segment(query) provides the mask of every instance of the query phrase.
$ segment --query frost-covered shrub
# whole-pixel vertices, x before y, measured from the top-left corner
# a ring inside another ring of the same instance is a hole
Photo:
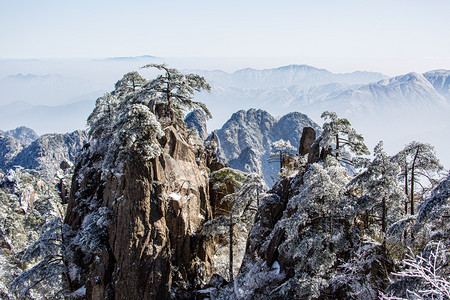
[[[358,214],[365,214],[366,218],[366,222],[365,226],[368,227],[373,223],[381,225],[381,232],[379,235],[384,236],[388,227],[395,222],[401,217],[401,205],[404,199],[404,195],[399,182],[398,177],[400,169],[398,165],[383,151],[383,144],[381,141],[374,149],[374,159],[366,165],[366,169],[353,179],[349,185],[349,189],[353,191],[357,191],[360,196],[357,202]],[[376,236],[377,229],[374,230]]]
[[[323,131],[319,141],[322,148],[326,149],[330,146],[334,147],[333,153],[336,158],[346,163],[350,163],[351,161],[350,153],[353,153],[357,155],[370,154],[364,142],[363,136],[355,131],[355,129],[351,127],[351,123],[347,119],[338,117],[338,115],[334,112],[326,111],[322,113],[321,117],[326,121],[323,126]]]
[[[120,169],[121,163],[125,161],[132,150],[138,154],[145,160],[149,160],[161,154],[161,148],[157,140],[164,135],[160,124],[154,115],[147,106],[140,104],[132,104],[122,112],[113,128],[113,135],[102,167],[106,170]]]
[[[21,259],[25,263],[38,263],[28,270],[20,274],[10,285],[10,289],[18,298],[63,298],[67,290],[64,278],[67,269],[62,259],[63,252],[65,247],[63,241],[64,230],[69,231],[71,229],[63,225],[60,218],[55,218],[48,223],[44,224],[41,231],[43,231],[38,240],[26,249]]]
[[[449,299],[450,266],[449,262],[450,256],[449,252],[450,240],[450,229],[448,218],[450,211],[450,175],[432,191],[430,197],[421,203],[418,207],[418,215],[410,221],[414,222],[409,230],[414,233],[414,238],[407,245],[415,252],[411,252],[407,258],[400,262],[401,271],[393,274],[401,278],[389,287],[387,295],[395,297],[403,297],[415,299]],[[399,221],[398,224],[394,224],[390,230],[395,233],[404,222]],[[419,253],[414,257],[414,253]]]
[[[284,174],[288,171],[286,169],[283,173],[283,169],[285,169],[289,168],[289,165],[293,165],[294,159],[294,155],[290,152],[298,150],[296,148],[291,145],[290,141],[286,141],[282,139],[279,140],[271,144],[272,152],[270,155],[270,158],[269,162],[276,162],[280,163],[280,173]]]
[[[387,295],[383,294],[383,299],[400,299],[398,297],[403,297],[409,299],[450,299],[450,253],[447,246],[442,243],[431,242],[427,245],[422,254],[415,257],[410,256],[406,259],[402,261],[402,270],[391,275],[401,278],[400,280],[391,285],[387,291]]]
[[[430,197],[421,203],[418,207],[418,211],[417,220],[414,226],[414,231],[417,232],[417,236],[427,236],[432,240],[450,240],[450,223],[448,219],[450,215],[450,173],[449,176],[438,185],[432,192]]]
[[[106,240],[107,236],[106,232],[106,228],[111,224],[112,218],[112,213],[110,209],[106,207],[101,207],[96,211],[87,215],[83,220],[81,227],[81,229],[78,234],[77,237],[82,248],[85,252],[93,254],[100,252],[102,247]]]
[[[214,172],[210,176],[210,180],[213,184],[213,189],[225,193],[229,189],[234,187],[238,189],[242,186],[242,182],[246,179],[247,175],[246,173],[232,168],[226,167]]]

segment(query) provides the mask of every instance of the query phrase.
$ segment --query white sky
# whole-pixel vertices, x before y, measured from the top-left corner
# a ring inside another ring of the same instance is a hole
[[[437,68],[450,69],[450,0],[363,0],[339,1],[323,0],[309,1],[293,0],[251,1],[177,0],[142,1],[136,0],[79,0],[75,1],[47,0],[0,0],[0,58],[92,58],[124,56],[152,55],[167,58],[189,58],[200,66],[232,70],[241,67],[273,67],[288,63],[308,64],[337,72],[347,72],[357,70],[371,70],[393,75],[414,71],[421,72]]]

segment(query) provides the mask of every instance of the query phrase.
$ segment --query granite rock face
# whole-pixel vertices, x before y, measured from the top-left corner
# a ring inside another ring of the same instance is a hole
[[[310,127],[305,127],[303,130],[302,135],[300,141],[299,151],[299,155],[303,156],[309,153],[312,145],[316,139],[316,132],[314,128]]]
[[[318,125],[305,115],[297,112],[290,113],[277,120],[267,112],[262,110],[251,109],[247,111],[242,110],[237,112],[225,123],[221,129],[214,131],[217,137],[219,146],[219,156],[233,168],[247,172],[254,172],[264,177],[264,179],[269,186],[275,182],[279,169],[278,165],[268,163],[271,151],[271,144],[281,139],[289,141],[295,147],[299,147],[302,132],[304,127],[311,127],[316,130],[321,129]]]
[[[65,160],[70,161],[74,161],[78,152],[88,140],[87,132],[78,130],[71,133],[61,134],[49,134],[41,136],[36,139],[29,144],[27,144],[13,137],[0,134],[0,168],[5,170],[17,165],[27,169],[33,169],[40,172],[45,179],[52,181],[60,167],[60,163]]]
[[[212,219],[212,211],[209,200],[209,180],[205,160],[198,157],[195,147],[185,141],[185,135],[172,127],[168,127],[159,142],[162,149],[161,155],[148,161],[144,160],[138,153],[130,152],[121,172],[110,176],[102,176],[101,162],[103,158],[103,151],[97,151],[92,143],[83,148],[76,164],[66,221],[80,237],[90,217],[102,209],[107,210],[110,217],[108,225],[102,228],[103,239],[95,253],[95,259],[91,252],[75,244],[71,246],[74,254],[68,257],[68,264],[73,264],[82,270],[80,278],[72,278],[71,283],[73,290],[84,286],[89,299],[168,299],[171,293],[181,295],[190,287],[197,287],[205,283],[211,275],[212,251],[198,246],[196,235],[203,222]]]
[[[29,144],[35,140],[39,137],[37,133],[33,130],[27,127],[23,126],[4,132],[0,131],[0,135],[2,133],[7,136],[10,136],[16,139],[25,144]]]
[[[198,133],[200,138],[204,141],[208,136],[206,121],[206,117],[205,113],[201,110],[194,110],[188,114],[184,120],[186,124],[188,129],[196,129]]]

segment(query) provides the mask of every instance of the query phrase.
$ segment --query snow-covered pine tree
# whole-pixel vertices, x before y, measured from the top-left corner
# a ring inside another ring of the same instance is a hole
[[[294,155],[289,151],[296,151],[297,149],[291,145],[290,140],[286,141],[282,139],[279,140],[271,144],[272,151],[273,151],[270,156],[270,162],[279,162],[280,164],[280,173],[282,170],[286,165],[288,159]]]
[[[10,285],[10,289],[19,299],[32,298],[46,298],[63,299],[67,291],[67,288],[63,276],[67,275],[67,267],[63,262],[62,256],[64,251],[63,236],[63,230],[70,231],[70,229],[64,228],[61,218],[57,217],[44,225],[39,239],[26,249],[21,259],[25,263],[38,263],[28,270],[20,274]]]
[[[165,72],[165,74],[159,76],[143,87],[154,91],[154,96],[155,104],[163,103],[165,107],[164,111],[157,117],[169,117],[172,123],[183,118],[182,112],[185,110],[192,110],[199,109],[203,110],[208,118],[212,117],[211,113],[203,103],[192,100],[195,92],[199,92],[203,90],[210,91],[211,87],[210,86],[203,77],[196,74],[182,74],[177,69],[171,68],[164,64],[149,64],[141,68],[156,68]]]
[[[351,123],[345,118],[341,118],[334,112],[326,111],[322,113],[321,117],[326,121],[323,126],[323,131],[320,137],[320,145],[323,149],[327,149],[330,146],[334,145],[333,155],[341,162],[352,164],[350,154],[345,152],[345,149],[357,155],[370,154],[367,147],[364,143],[364,139],[362,135],[356,132],[354,128],[351,127]]]
[[[407,145],[397,154],[393,158],[393,160],[399,163],[402,169],[401,170],[400,177],[404,179],[404,188],[406,196],[409,197],[410,210],[410,214],[414,216],[415,210],[415,205],[414,201],[415,197],[415,184],[422,186],[422,190],[426,190],[421,181],[420,182],[420,177],[425,177],[429,182],[432,188],[437,184],[438,180],[436,180],[443,168],[436,155],[434,147],[432,145],[425,143],[413,141]],[[407,213],[407,202],[405,202],[405,213]],[[410,188],[408,191],[408,184]]]
[[[350,190],[357,190],[360,196],[357,201],[359,209],[365,213],[369,219],[372,219],[381,223],[381,231],[384,235],[389,225],[398,220],[400,207],[404,196],[398,179],[399,167],[383,150],[383,142],[379,142],[374,149],[374,157],[365,170],[353,179],[349,184]]]
[[[140,89],[147,83],[148,83],[148,80],[142,77],[138,72],[134,71],[133,71],[124,75],[122,79],[116,82],[115,87],[115,92],[118,93],[124,93],[135,92]]]

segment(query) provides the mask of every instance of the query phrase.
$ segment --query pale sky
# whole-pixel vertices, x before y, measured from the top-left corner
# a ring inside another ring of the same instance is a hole
[[[414,71],[420,72],[440,68],[450,70],[450,0],[387,0],[368,1],[364,0],[338,1],[325,0],[307,1],[295,0],[259,1],[231,0],[224,1],[204,0],[128,1],[108,0],[79,0],[75,1],[49,0],[0,0],[0,58],[97,58],[121,56],[153,55],[161,57],[201,59],[212,61],[219,58],[236,59],[244,68],[247,57],[250,66],[267,67],[290,63],[307,64],[337,72],[346,72],[356,70],[371,70],[393,75]]]

